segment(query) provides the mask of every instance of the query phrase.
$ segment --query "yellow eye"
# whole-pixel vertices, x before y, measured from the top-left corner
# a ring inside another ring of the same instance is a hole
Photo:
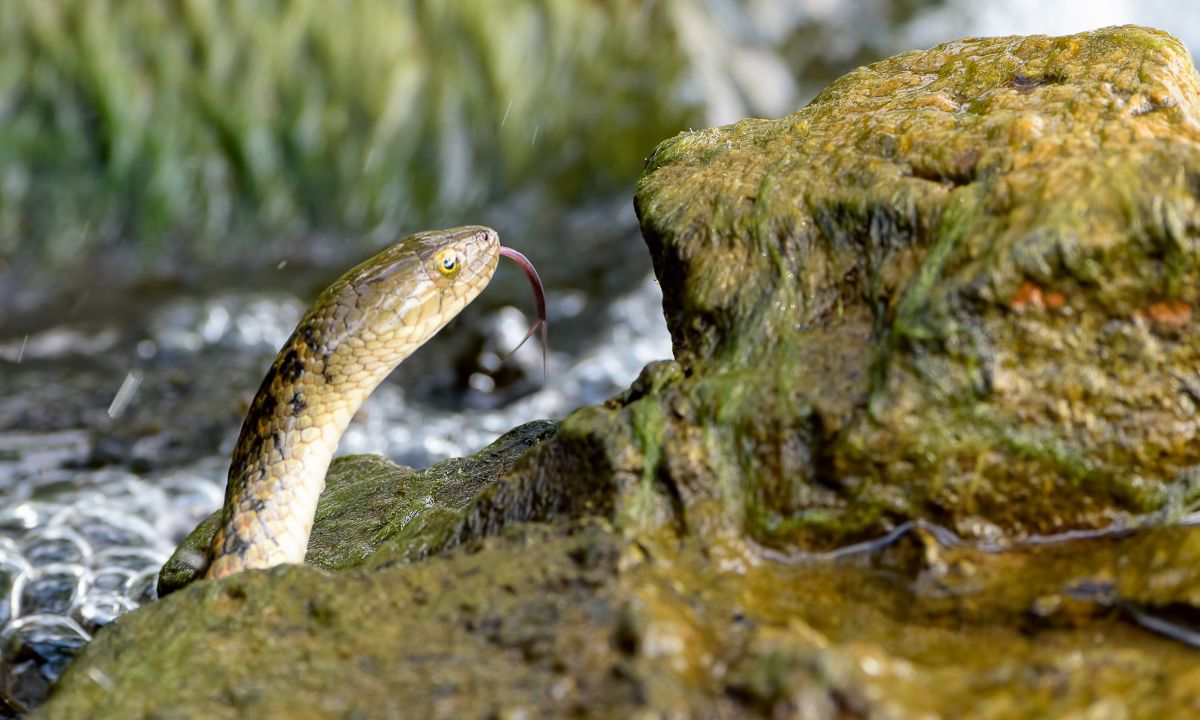
[[[460,267],[457,253],[452,249],[447,248],[438,251],[435,256],[434,261],[439,272],[446,277],[452,277],[458,273]]]

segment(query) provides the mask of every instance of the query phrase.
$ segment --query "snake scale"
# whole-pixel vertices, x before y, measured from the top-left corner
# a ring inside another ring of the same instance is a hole
[[[317,297],[275,359],[250,406],[233,453],[220,523],[210,550],[206,578],[215,579],[248,569],[303,562],[319,497],[324,488],[326,473],[343,432],[363,401],[396,366],[440,330],[484,290],[495,272],[500,255],[516,260],[525,270],[537,296],[539,320],[530,333],[541,327],[545,341],[545,306],[541,283],[531,263],[517,251],[501,246],[497,232],[480,225],[414,234],[345,273]]]

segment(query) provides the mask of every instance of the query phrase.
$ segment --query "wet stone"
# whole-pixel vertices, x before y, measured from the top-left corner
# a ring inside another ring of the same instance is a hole
[[[601,706],[616,716],[955,717],[969,708],[984,717],[1196,716],[1200,708],[1194,649],[1121,619],[1084,613],[1048,631],[1027,622],[1032,606],[1048,613],[1064,588],[1100,585],[1133,608],[1193,609],[1200,544],[1193,533],[1155,536],[1192,498],[1170,486],[1179,468],[1197,463],[1189,420],[1162,411],[1170,387],[1086,333],[1113,325],[1156,338],[1143,347],[1153,369],[1194,367],[1196,342],[1180,304],[1195,304],[1196,73],[1180,43],[1156,31],[1120,27],[1066,38],[974,39],[896,58],[847,76],[796,116],[683,134],[655,151],[637,205],[664,293],[678,360],[646,373],[635,391],[579,412],[504,456],[515,464],[469,477],[479,458],[415,473],[374,458],[347,459],[319,509],[311,562],[331,574],[293,566],[189,587],[186,563],[173,562],[177,592],[126,617],[90,647],[44,714],[70,716],[224,712],[231,687],[246,709],[334,715],[389,713],[388,700],[414,715],[557,715]],[[1099,542],[1032,547],[1060,529],[1096,529],[1116,517],[1137,529]],[[462,427],[439,417],[419,444],[428,452],[457,448]],[[1093,406],[1111,407],[1124,424],[1105,443]],[[1139,460],[1154,448],[1147,476],[1131,482],[1129,453]],[[202,525],[175,559],[200,556]],[[123,684],[116,693],[98,685],[97,675]],[[200,329],[218,341],[228,323]]]
[[[1180,394],[1163,367],[1190,376],[1198,346],[1188,313],[1156,296],[1197,304],[1195,175],[1200,175],[1200,86],[1181,44],[1156,30],[1115,28],[1075,36],[968,40],[898,57],[848,75],[792,117],[686,133],[657,148],[638,187],[638,211],[662,289],[676,359],[650,366],[628,392],[570,414],[560,425],[515,431],[484,452],[417,472],[371,456],[335,462],[315,523],[307,567],[286,567],[193,583],[214,523],[199,524],[161,572],[162,597],[107,628],[68,673],[44,715],[225,713],[230,699],[213,688],[235,688],[243,711],[366,717],[608,714],[614,717],[1200,717],[1196,650],[1183,641],[1200,605],[1200,528],[1171,526],[1194,505],[1193,491],[1170,487],[1182,468],[1199,463],[1191,420],[1162,400]],[[479,428],[432,415],[420,433],[380,413],[349,443],[415,441],[427,451],[450,451]],[[1121,104],[1136,95],[1169,98],[1149,114]],[[1104,601],[1055,602],[1088,587],[1105,588]],[[568,380],[592,392],[593,371],[574,368]],[[1153,338],[1125,353],[1105,337]],[[526,410],[555,406],[546,396],[530,398]],[[1154,450],[1128,439],[1150,433]]]
[[[51,682],[57,680],[68,663],[91,638],[90,634],[83,630],[75,622],[65,618],[35,615],[26,617],[9,625],[0,635],[0,645],[6,658],[11,658],[17,662],[31,661],[36,664],[42,677]]]

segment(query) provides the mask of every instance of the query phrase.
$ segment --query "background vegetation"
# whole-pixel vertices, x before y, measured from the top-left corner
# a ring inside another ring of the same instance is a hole
[[[244,2],[211,0],[132,3],[107,0],[33,0],[0,4],[0,254],[56,263],[120,246],[146,251],[180,250],[200,261],[241,256],[262,242],[317,232],[387,235],[428,225],[465,222],[476,210],[519,189],[553,205],[626,188],[654,143],[686,126],[695,113],[680,82],[683,57],[676,50],[666,2],[553,0],[448,0]]]

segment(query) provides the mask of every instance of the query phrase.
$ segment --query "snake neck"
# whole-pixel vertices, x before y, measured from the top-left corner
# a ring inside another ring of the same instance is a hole
[[[302,326],[278,355],[254,399],[244,423],[231,462],[221,523],[210,552],[211,561],[205,577],[217,578],[249,568],[303,562],[319,497],[324,488],[326,474],[341,438],[361,403],[404,357],[392,357],[389,362],[346,364],[329,354],[316,353],[305,340]]]

